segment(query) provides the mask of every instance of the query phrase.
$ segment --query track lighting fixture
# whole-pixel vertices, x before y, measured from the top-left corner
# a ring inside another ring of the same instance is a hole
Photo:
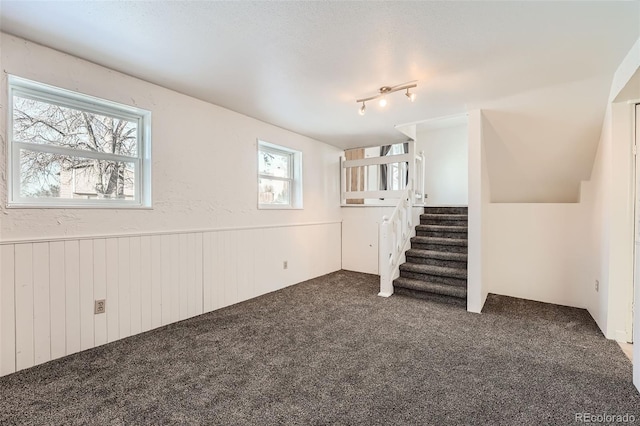
[[[415,102],[416,94],[409,91],[409,89],[417,87],[417,83],[415,81],[395,86],[384,86],[379,89],[379,94],[369,97],[356,100],[357,103],[363,103],[359,110],[359,115],[364,115],[366,111],[366,107],[365,103],[368,101],[379,99],[378,103],[380,107],[384,108],[387,104],[386,94],[387,94],[402,90],[406,90],[406,96],[411,102]]]

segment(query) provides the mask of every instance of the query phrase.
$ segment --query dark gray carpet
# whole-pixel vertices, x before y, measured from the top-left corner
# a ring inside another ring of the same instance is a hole
[[[387,299],[376,296],[378,283],[376,276],[341,271],[224,309],[30,369],[0,379],[0,424],[345,424],[387,425],[410,424],[573,424],[575,412],[633,414],[640,422],[640,396],[631,383],[632,366],[614,342],[605,340],[586,311],[491,295],[482,315],[471,314],[458,307],[398,296]]]

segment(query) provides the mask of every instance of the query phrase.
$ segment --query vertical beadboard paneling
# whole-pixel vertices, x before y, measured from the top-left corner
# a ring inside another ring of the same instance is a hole
[[[170,324],[171,320],[172,303],[171,299],[172,295],[171,290],[171,278],[170,273],[172,265],[171,252],[171,235],[161,235],[161,293],[161,313],[162,325]]]
[[[14,277],[15,265],[15,245],[5,245],[0,247],[0,375],[5,375],[15,372],[16,368],[16,343],[15,339],[16,335],[15,310],[15,281]]]
[[[140,259],[140,279],[141,283],[140,287],[141,309],[141,326],[143,332],[150,330],[152,327],[152,286],[151,281],[152,277],[151,262],[151,236],[141,236]]]
[[[140,333],[142,329],[141,306],[141,237],[130,237],[130,312],[131,336]]]
[[[110,304],[107,299],[106,244],[106,239],[97,239],[93,241],[94,277],[94,300],[106,300],[106,312],[109,312]],[[95,345],[98,346],[107,343],[107,313],[94,315],[94,335]]]
[[[253,235],[253,239],[252,244],[254,255],[255,286],[256,295],[261,295],[268,292],[266,282],[266,264],[267,266],[266,256],[267,246],[264,242],[264,229],[255,229]]]
[[[231,270],[235,270],[235,265],[229,262],[231,255],[229,252],[230,248],[230,244],[227,240],[231,238],[229,231],[223,231],[219,233],[220,239],[220,250],[218,254],[220,265],[221,276],[220,278],[221,306],[224,307],[228,306],[234,302],[232,302],[235,291],[235,283],[229,283],[231,276]]]
[[[79,269],[79,241],[65,241],[65,292],[66,302],[65,306],[66,322],[66,348],[67,354],[72,354],[81,350],[80,309],[80,292]]]
[[[171,252],[171,276],[170,280],[171,290],[171,321],[173,322],[185,318],[180,308],[180,294],[181,290],[179,281],[181,264],[180,259],[180,235],[174,233],[171,237],[171,244],[170,248]]]
[[[163,325],[236,303],[340,268],[340,224],[163,234],[151,236],[117,237],[0,245],[0,374],[4,375],[48,360],[113,341]],[[93,315],[93,301],[106,298],[106,314]],[[284,271],[282,263],[286,259],[290,267]]]
[[[213,278],[212,261],[212,255],[213,251],[212,246],[212,232],[205,232],[202,236],[202,263],[203,261],[202,270],[203,275],[202,279],[203,299],[203,312],[209,312],[213,310],[212,282]]]
[[[64,242],[60,241],[50,242],[49,251],[50,291],[50,307],[51,329],[51,358],[55,359],[66,355],[66,300],[65,277],[65,247]]]
[[[88,349],[95,346],[94,332],[95,328],[94,319],[94,285],[94,242],[91,240],[80,240],[79,245],[80,250],[79,255],[80,301],[80,342],[82,350]]]
[[[221,257],[221,253],[224,253],[223,240],[221,236],[222,232],[212,232],[212,278],[211,287],[212,305],[213,309],[218,309],[224,306],[224,297],[223,288],[224,276],[223,263]]]
[[[252,276],[254,261],[253,257],[254,253],[252,246],[253,235],[255,234],[255,230],[241,230],[236,233],[237,247],[236,259],[237,275],[238,297],[239,300],[246,300],[253,297],[254,292]]]
[[[238,246],[237,235],[238,231],[231,230],[224,232],[225,236],[225,251],[223,254],[223,260],[227,266],[225,269],[226,274],[225,279],[225,306],[231,305],[237,303],[239,300],[238,296],[237,265],[239,261],[237,256],[238,252]]]
[[[162,260],[162,241],[161,236],[151,236],[151,295],[152,305],[151,328],[155,328],[162,325],[162,272],[161,268]]]
[[[187,236],[187,290],[186,288],[187,296],[187,317],[191,317],[194,316],[196,311],[195,306],[195,285],[196,287],[195,278],[195,234],[189,233]]]
[[[261,229],[262,236],[261,245],[263,256],[261,275],[261,285],[264,294],[275,290],[275,282],[277,282],[279,278],[275,269],[275,265],[276,261],[275,257],[278,250],[276,246],[277,241],[274,238],[275,233],[272,232],[272,229]]]
[[[195,315],[203,314],[203,297],[204,299],[203,290],[203,233],[197,233],[195,236]]]
[[[49,265],[49,242],[33,244],[33,277],[34,335],[34,361],[36,365],[51,360],[50,311],[50,288]]]
[[[34,315],[33,292],[33,244],[16,244],[15,249],[15,280],[16,334],[16,366],[18,370],[34,366]]]
[[[118,339],[120,331],[119,320],[119,281],[118,258],[118,238],[107,238],[106,242],[106,307],[107,329],[107,341],[112,342]]]
[[[130,240],[127,236],[126,238],[118,238],[118,296],[119,318],[119,331],[118,338],[124,338],[131,335],[131,309],[130,274]]]

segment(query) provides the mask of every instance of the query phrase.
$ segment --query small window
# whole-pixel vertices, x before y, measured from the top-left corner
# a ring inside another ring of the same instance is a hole
[[[302,180],[301,176],[302,158],[301,152],[258,140],[258,202],[259,208],[291,208],[298,209],[302,208]]]
[[[150,112],[105,100],[15,77],[9,75],[9,153],[8,157],[9,177],[8,206],[13,207],[114,207],[118,208],[135,207],[149,207],[151,203],[150,180]]]

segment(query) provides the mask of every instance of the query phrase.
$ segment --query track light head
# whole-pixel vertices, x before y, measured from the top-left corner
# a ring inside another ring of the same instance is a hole
[[[359,110],[359,115],[363,116],[364,114],[365,116],[366,108],[365,104],[363,101],[361,108]]]
[[[416,98],[416,94],[414,93],[409,92],[409,88],[407,88],[407,90],[406,95],[411,102],[414,102]]]
[[[380,98],[379,102],[379,106],[383,108],[387,105],[387,101],[385,96],[384,96]]]

